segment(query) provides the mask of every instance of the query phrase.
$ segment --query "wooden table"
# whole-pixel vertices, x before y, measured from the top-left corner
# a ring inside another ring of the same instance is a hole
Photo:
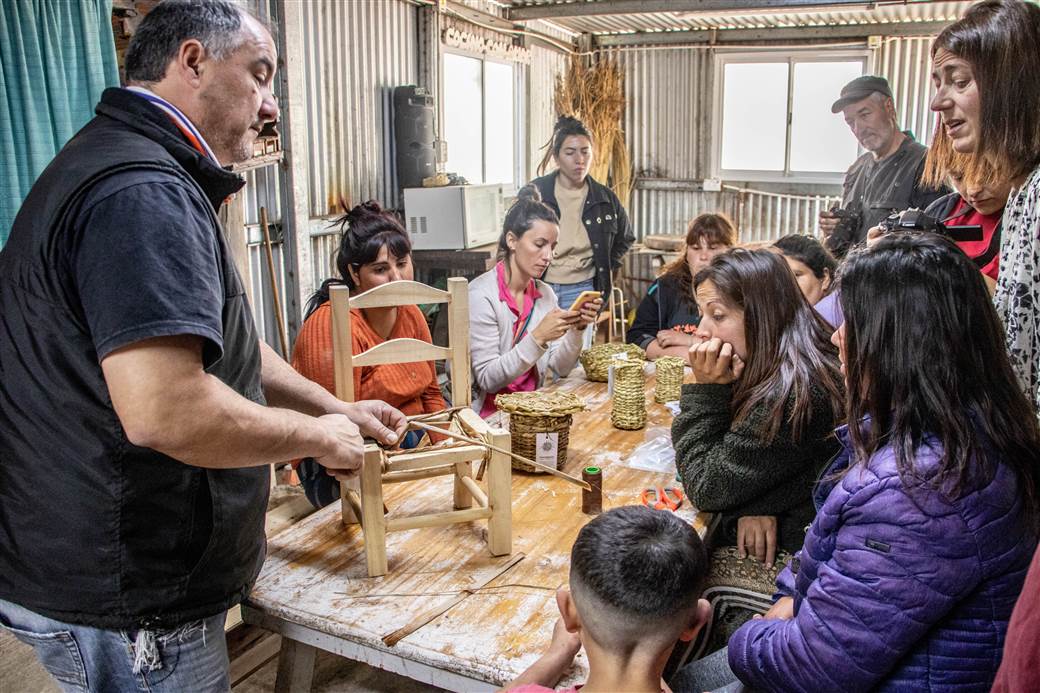
[[[512,479],[513,555],[490,557],[485,543],[486,522],[396,532],[387,535],[388,575],[369,579],[359,527],[342,525],[339,504],[325,508],[270,539],[268,557],[248,602],[243,607],[243,619],[283,635],[276,690],[309,690],[316,647],[451,690],[491,690],[511,680],[539,657],[549,643],[557,614],[554,589],[567,581],[570,549],[579,529],[591,518],[580,512],[581,489],[557,478],[514,471]],[[584,397],[590,409],[574,415],[565,471],[577,475],[587,465],[603,467],[604,508],[638,503],[641,489],[654,484],[675,483],[672,475],[643,471],[624,464],[639,444],[668,435],[672,415],[664,405],[653,403],[653,376],[647,377],[648,423],[642,431],[624,431],[612,428],[606,384],[586,381],[581,369],[554,386]],[[451,509],[452,496],[450,476],[388,486],[385,499],[391,516]],[[677,512],[703,534],[705,518],[685,503]],[[582,682],[587,676],[587,663],[582,652],[564,682]],[[383,637],[411,631],[394,645],[387,645]]]

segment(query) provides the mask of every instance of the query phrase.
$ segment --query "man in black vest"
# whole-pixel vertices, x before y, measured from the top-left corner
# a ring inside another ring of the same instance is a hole
[[[246,597],[264,560],[264,523],[271,463],[312,456],[334,473],[348,477],[361,465],[364,434],[392,444],[407,426],[402,414],[379,401],[347,405],[299,375],[258,338],[246,297],[215,214],[226,198],[244,185],[241,178],[222,167],[249,157],[258,131],[278,114],[271,90],[277,58],[272,36],[261,23],[226,0],[166,0],[145,17],[126,52],[127,89],[106,89],[93,119],[64,147],[28,193],[0,257],[0,608],[0,622],[29,644],[64,688],[94,690],[227,690],[228,676],[223,624],[226,610]]]
[[[865,240],[868,230],[894,212],[915,208],[923,209],[948,192],[944,188],[936,190],[920,182],[927,148],[915,140],[910,131],[900,131],[891,88],[884,77],[867,75],[856,78],[842,88],[839,99],[832,105],[832,113],[841,113],[850,129],[866,152],[853,163],[845,174],[841,212],[822,211],[819,216],[819,226],[828,248],[839,258],[844,257],[850,247]]]

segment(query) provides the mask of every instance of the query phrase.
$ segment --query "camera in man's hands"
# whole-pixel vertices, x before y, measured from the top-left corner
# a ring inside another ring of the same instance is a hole
[[[862,211],[856,207],[842,208],[835,206],[829,210],[831,215],[838,219],[837,225],[831,235],[841,239],[853,240],[857,238],[862,224]]]
[[[966,241],[979,241],[983,239],[983,231],[981,225],[946,225],[940,220],[927,214],[919,209],[912,209],[901,212],[893,213],[878,224],[884,233],[897,231],[919,231],[943,234],[957,242]]]

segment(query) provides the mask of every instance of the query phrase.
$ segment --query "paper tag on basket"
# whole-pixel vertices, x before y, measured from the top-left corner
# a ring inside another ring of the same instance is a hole
[[[607,386],[608,388],[607,393],[608,397],[613,396],[614,382],[614,370],[613,361],[621,360],[628,361],[628,355],[627,351],[611,355],[611,362],[608,366],[608,382]]]
[[[536,454],[535,461],[553,468],[557,468],[558,440],[559,434],[555,432],[551,433],[536,433]]]

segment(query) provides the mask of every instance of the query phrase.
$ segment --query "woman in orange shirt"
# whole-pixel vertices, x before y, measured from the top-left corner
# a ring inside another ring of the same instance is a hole
[[[342,279],[327,279],[308,302],[305,320],[294,346],[291,364],[298,372],[333,392],[335,387],[329,285],[346,284],[354,295],[391,281],[413,279],[410,239],[397,218],[372,200],[352,208],[339,222],[343,230],[335,264]],[[355,398],[382,400],[408,415],[438,411],[447,407],[439,387],[433,361],[353,368]],[[431,335],[425,318],[416,306],[351,309],[352,354],[359,354],[384,341],[408,337],[431,342]],[[315,506],[322,507],[339,498],[339,483],[311,458],[300,461],[297,469],[308,497]],[[401,447],[413,447],[419,442],[416,432],[409,432]]]

